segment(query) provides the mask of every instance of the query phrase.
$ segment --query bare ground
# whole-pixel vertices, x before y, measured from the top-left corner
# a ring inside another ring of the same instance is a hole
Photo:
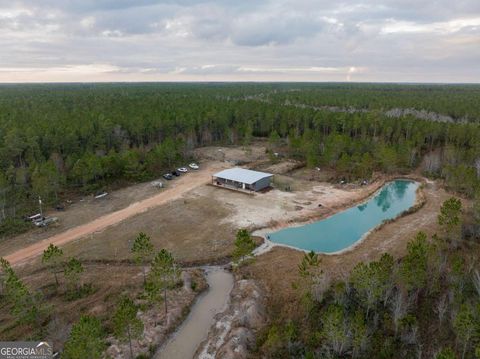
[[[160,193],[153,196],[134,203],[124,208],[114,212],[109,213],[92,221],[36,242],[25,247],[20,247],[21,241],[15,242],[14,249],[21,248],[5,255],[2,249],[2,255],[13,265],[29,259],[36,256],[40,255],[49,244],[64,245],[75,240],[80,239],[118,224],[127,219],[135,215],[142,213],[166,203],[173,201],[181,197],[189,191],[209,181],[212,174],[219,169],[224,168],[224,164],[215,163],[215,164],[210,163],[201,170],[189,175],[185,175],[176,181],[175,185],[168,189]]]
[[[347,190],[325,183],[317,183],[287,177],[301,191],[287,192],[276,189],[253,196],[238,192],[205,185],[196,187],[178,199],[126,219],[114,226],[109,227],[100,232],[91,234],[80,241],[74,241],[64,246],[64,250],[67,255],[76,256],[84,260],[107,261],[131,260],[130,250],[132,242],[140,231],[146,232],[151,238],[157,250],[165,248],[172,252],[177,259],[184,263],[213,263],[230,255],[234,247],[235,232],[240,228],[254,229],[273,225],[277,226],[288,225],[291,221],[331,214],[336,210],[339,204],[345,206],[366,197],[375,191],[382,182],[375,182],[368,186]]]
[[[63,232],[67,230],[92,221],[104,215],[124,208],[131,204],[156,195],[161,191],[164,191],[175,184],[166,183],[167,188],[160,190],[153,187],[150,182],[133,185],[110,192],[107,197],[100,199],[96,199],[92,196],[94,195],[76,198],[71,204],[67,204],[64,211],[48,210],[45,214],[48,216],[58,217],[58,222],[54,225],[52,225],[47,228],[38,228],[12,238],[6,238],[0,239],[0,254],[3,255],[13,252],[14,250]]]
[[[128,260],[132,258],[130,249],[133,241],[140,231],[147,233],[151,238],[152,242],[157,250],[164,248],[172,252],[176,259],[183,263],[202,262],[213,262],[219,257],[224,257],[230,254],[233,247],[234,227],[227,224],[218,224],[228,214],[228,210],[220,203],[216,203],[207,197],[196,197],[187,196],[130,218],[101,232],[93,234],[83,240],[72,242],[64,246],[65,253],[72,256],[77,256],[85,260],[96,260],[100,261],[111,260]]]
[[[265,160],[267,159],[266,152],[266,141],[256,141],[253,145],[247,146],[231,146],[227,147],[223,146],[217,146],[201,147],[194,150],[194,156],[203,160],[210,161],[217,161],[230,162],[236,164],[242,164]]]
[[[252,146],[210,147],[199,148],[195,152],[195,157],[201,161],[201,171],[193,171],[173,181],[162,181],[167,185],[167,189],[159,190],[152,187],[150,182],[131,186],[111,192],[107,197],[100,199],[95,199],[91,196],[79,199],[66,207],[66,212],[49,211],[46,215],[58,217],[57,225],[52,225],[47,228],[36,229],[15,237],[0,239],[0,257],[7,257],[13,263],[38,254],[52,241],[58,244],[66,243],[102,230],[109,226],[116,224],[153,206],[158,206],[181,197],[185,193],[199,185],[208,182],[212,173],[232,165],[232,163],[248,163],[266,160],[266,148],[262,140]],[[18,254],[13,253],[22,249]]]

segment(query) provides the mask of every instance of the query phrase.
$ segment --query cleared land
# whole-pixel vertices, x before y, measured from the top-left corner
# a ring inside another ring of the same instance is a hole
[[[128,218],[179,198],[185,193],[207,182],[211,177],[212,173],[222,167],[217,164],[209,164],[202,170],[190,176],[185,176],[179,179],[175,186],[156,195],[138,202],[132,204],[125,208],[103,216],[88,223],[73,228],[65,232],[53,236],[33,244],[9,254],[5,257],[11,264],[15,264],[33,257],[40,255],[49,244],[53,244],[60,246],[102,230],[110,226],[116,225]]]
[[[383,184],[384,178],[380,177],[367,186],[350,185],[342,186],[318,181],[331,177],[332,172],[301,169],[298,162],[288,160],[271,162],[265,152],[265,147],[260,145],[247,148],[208,147],[198,150],[197,157],[211,162],[204,163],[202,170],[188,174],[168,183],[169,188],[129,205],[124,203],[125,207],[59,233],[57,229],[27,234],[33,243],[26,245],[24,235],[0,244],[0,249],[11,263],[18,263],[39,254],[51,243],[62,246],[66,255],[78,257],[85,261],[131,261],[131,243],[140,231],[148,233],[157,249],[165,248],[173,252],[176,258],[185,264],[212,263],[223,260],[231,254],[236,231],[240,228],[256,229],[266,227],[273,228],[284,227],[291,223],[329,215],[367,197]],[[248,167],[270,171],[276,174],[275,179],[276,189],[252,196],[206,185],[215,171],[229,166],[233,163],[249,163]],[[83,212],[97,213],[99,207],[98,202],[92,201],[91,206],[83,205]],[[69,210],[63,216],[77,217],[79,209]],[[111,198],[117,198],[128,191],[122,189],[120,194],[113,192]],[[44,238],[50,232],[54,234],[50,237]],[[148,191],[144,189],[140,193],[144,194]]]
[[[338,188],[330,184],[307,181],[287,176],[279,176],[297,190],[288,192],[277,189],[252,196],[246,194],[206,185],[197,187],[176,200],[129,218],[114,226],[110,226],[101,232],[92,234],[82,240],[67,244],[64,249],[68,255],[77,256],[84,260],[109,261],[127,260],[131,258],[131,243],[140,230],[150,235],[156,248],[165,248],[172,252],[178,260],[186,264],[214,263],[230,255],[234,247],[235,232],[240,228],[247,228],[252,230],[257,228],[286,225],[292,221],[331,214],[337,210],[339,206],[347,206],[351,203],[364,198],[376,190],[381,183],[380,181],[367,186],[349,190]]]

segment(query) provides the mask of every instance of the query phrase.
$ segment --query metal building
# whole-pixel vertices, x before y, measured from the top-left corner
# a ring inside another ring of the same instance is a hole
[[[235,168],[227,169],[217,173],[212,176],[212,184],[224,187],[240,190],[251,191],[255,192],[270,187],[273,174],[261,172],[240,168]]]

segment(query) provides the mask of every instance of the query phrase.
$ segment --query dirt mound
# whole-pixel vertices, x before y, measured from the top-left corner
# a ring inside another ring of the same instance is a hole
[[[229,359],[234,359],[247,358],[249,351],[255,343],[255,337],[254,333],[264,325],[266,318],[265,305],[262,292],[258,285],[252,280],[240,280],[235,283],[231,295],[229,308],[225,312],[218,314],[215,318],[215,323],[210,330],[207,340],[200,345],[195,356],[196,359],[212,359],[216,358]]]

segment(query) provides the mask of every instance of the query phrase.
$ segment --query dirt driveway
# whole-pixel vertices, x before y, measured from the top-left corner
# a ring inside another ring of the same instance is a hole
[[[200,170],[181,177],[175,181],[175,185],[160,193],[151,197],[132,204],[122,209],[102,216],[88,223],[81,225],[38,242],[16,251],[4,257],[13,265],[39,255],[47,248],[49,244],[54,244],[60,246],[94,233],[102,231],[106,228],[117,224],[128,218],[146,211],[151,208],[156,207],[171,201],[178,199],[191,190],[210,181],[212,174],[226,166],[225,164],[214,163],[210,163]]]

